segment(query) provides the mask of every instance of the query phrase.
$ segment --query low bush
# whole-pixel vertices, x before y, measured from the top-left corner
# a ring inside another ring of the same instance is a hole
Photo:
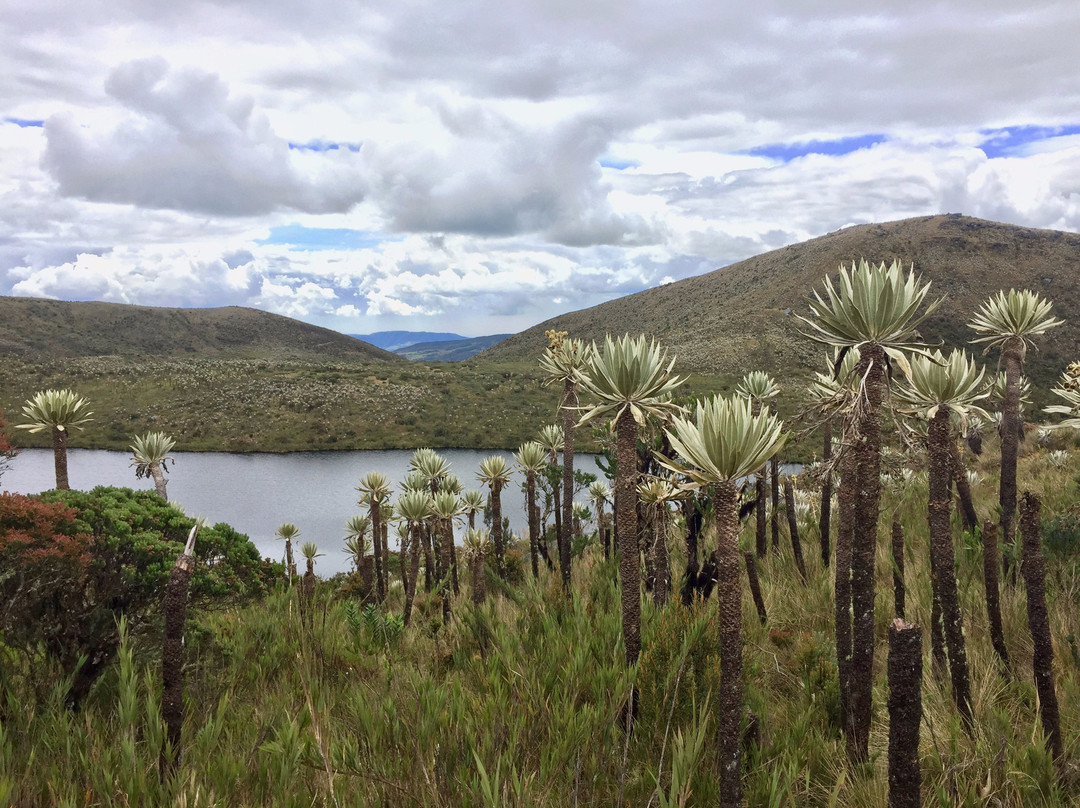
[[[72,680],[67,696],[69,705],[78,707],[119,648],[118,622],[125,617],[133,637],[158,618],[158,606],[169,574],[195,520],[148,491],[100,487],[90,492],[52,491],[33,497],[0,493],[0,630],[5,644],[54,667]],[[200,530],[195,548],[197,563],[190,590],[193,606],[221,606],[264,592],[266,577],[270,575],[248,538],[224,523]]]

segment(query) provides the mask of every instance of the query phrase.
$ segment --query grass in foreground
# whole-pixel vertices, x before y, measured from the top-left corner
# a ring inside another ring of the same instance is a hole
[[[676,602],[659,611],[645,603],[642,657],[633,671],[623,669],[615,567],[590,546],[575,561],[575,596],[566,602],[556,575],[522,581],[476,610],[464,590],[446,629],[437,602],[420,596],[412,628],[403,631],[375,613],[366,618],[321,584],[312,632],[302,630],[295,592],[280,590],[259,604],[201,617],[189,628],[184,761],[171,783],[157,782],[157,758],[163,731],[158,716],[159,670],[155,643],[127,642],[116,669],[99,684],[82,714],[70,715],[48,677],[5,655],[4,701],[0,704],[0,805],[445,805],[449,806],[704,805],[716,803],[716,747],[712,709],[719,683],[714,600],[688,611]],[[1075,528],[1078,458],[1056,467],[1041,450],[1022,459],[1020,485],[1041,493],[1047,518],[1049,610],[1067,761],[1058,778],[1040,735],[1022,586],[1004,588],[1001,608],[1014,669],[1003,678],[989,640],[982,590],[980,544],[968,536],[959,541],[958,566],[976,722],[973,736],[964,735],[945,680],[934,679],[926,648],[920,757],[924,806],[1068,806],[1080,799],[1080,659],[1075,642],[1080,633],[1080,528]],[[788,548],[760,564],[769,624],[761,627],[748,597],[743,599],[748,709],[757,717],[758,734],[743,760],[748,806],[880,806],[886,804],[885,635],[892,616],[891,571],[884,539],[878,553],[877,653],[870,763],[856,772],[847,767],[841,738],[832,628],[832,583],[812,548],[817,535],[804,523],[809,584],[801,585]],[[916,481],[884,503],[884,515],[898,508],[907,539],[908,619],[927,625],[930,603],[924,482]],[[630,736],[618,724],[630,689],[641,690],[641,712]],[[975,491],[979,511],[989,512],[997,490],[989,473]],[[673,565],[681,570],[681,538],[675,536]]]

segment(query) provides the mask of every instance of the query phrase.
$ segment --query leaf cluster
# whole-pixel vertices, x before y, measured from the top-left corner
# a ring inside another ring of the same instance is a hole
[[[965,432],[968,419],[972,416],[989,421],[990,415],[977,403],[991,396],[984,382],[984,370],[978,366],[966,351],[954,350],[947,357],[935,349],[929,356],[913,356],[910,365],[911,372],[905,382],[895,391],[903,412],[918,414],[930,420],[943,408],[948,409],[959,419],[961,428]]]
[[[151,477],[153,466],[157,465],[165,470],[169,461],[176,462],[169,454],[176,445],[176,441],[161,431],[151,431],[139,436],[135,436],[130,447],[133,454],[130,466],[136,466],[136,478]]]
[[[1059,326],[1065,321],[1051,317],[1052,303],[1031,291],[1010,289],[1008,293],[1000,291],[984,302],[979,311],[969,322],[969,326],[981,335],[971,342],[987,344],[987,350],[995,346],[1002,347],[1011,339],[1018,339],[1026,346],[1032,344],[1032,337],[1041,335],[1051,328]]]
[[[54,427],[62,432],[73,427],[80,428],[80,425],[89,421],[92,414],[87,400],[69,389],[49,389],[35,394],[23,407],[23,416],[29,419],[27,423],[16,425],[20,429],[26,429],[32,434]]]
[[[638,425],[644,425],[648,416],[660,416],[680,409],[670,401],[673,393],[686,379],[673,374],[675,358],[668,359],[666,353],[655,340],[647,342],[644,334],[634,338],[628,334],[616,340],[607,335],[603,350],[594,350],[582,371],[581,384],[583,392],[598,400],[588,408],[578,424],[584,424],[602,416],[617,421],[624,411],[629,410]]]
[[[683,461],[657,457],[661,465],[690,479],[693,488],[718,482],[733,480],[753,472],[781,449],[788,438],[782,431],[782,421],[765,411],[753,416],[750,400],[743,398],[728,398],[714,396],[699,403],[692,419],[679,416],[673,418],[667,432],[671,445]]]
[[[905,278],[899,262],[895,261],[888,267],[883,262],[876,266],[862,259],[848,270],[841,266],[838,284],[834,285],[831,278],[826,277],[824,298],[815,290],[809,303],[814,319],[796,315],[810,329],[803,335],[816,342],[835,347],[852,349],[877,344],[906,371],[906,353],[924,353],[925,349],[912,337],[918,326],[937,309],[943,298],[929,304],[920,316],[916,314],[928,296],[930,283],[922,283],[911,269]]]

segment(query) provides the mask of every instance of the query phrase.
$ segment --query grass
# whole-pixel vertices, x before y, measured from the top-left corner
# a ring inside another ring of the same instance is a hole
[[[344,360],[196,359],[105,357],[84,357],[32,362],[10,358],[0,365],[0,407],[10,424],[19,424],[22,404],[38,390],[68,386],[87,398],[95,415],[82,431],[72,431],[71,446],[126,450],[133,436],[153,429],[176,437],[178,451],[273,452],[358,449],[443,448],[514,448],[534,437],[538,424],[555,422],[560,390],[542,385],[543,375],[537,363],[443,363],[369,362]],[[733,379],[696,373],[679,392],[681,396],[733,390]],[[49,434],[32,435],[12,429],[20,446],[51,447]]]
[[[714,599],[687,611],[677,602],[658,610],[645,598],[642,656],[635,670],[624,669],[615,568],[592,544],[575,561],[573,598],[565,600],[556,574],[517,582],[475,609],[466,586],[454,604],[454,619],[443,628],[438,601],[419,592],[412,627],[402,632],[350,614],[333,581],[319,583],[314,630],[302,629],[295,592],[281,588],[258,604],[192,617],[187,635],[187,711],[184,762],[168,783],[157,780],[159,668],[157,648],[129,639],[115,668],[97,685],[82,715],[65,711],[59,684],[6,655],[0,716],[0,805],[333,805],[512,806],[705,805],[717,802],[713,707],[719,682]],[[758,739],[743,758],[748,806],[882,806],[887,800],[886,633],[893,603],[886,527],[896,509],[905,528],[908,619],[926,626],[930,610],[925,479],[885,494],[877,563],[876,668],[870,762],[854,771],[844,763],[833,640],[831,575],[821,566],[811,512],[802,525],[809,584],[799,583],[789,546],[759,563],[769,622],[761,626],[748,597],[743,597],[747,707],[757,717]],[[1080,540],[1062,521],[1047,556],[1049,608],[1067,763],[1056,774],[1040,733],[1022,585],[1003,588],[1002,611],[1013,667],[1002,677],[989,640],[982,589],[980,544],[969,538],[958,538],[958,576],[971,671],[976,729],[970,738],[962,730],[946,681],[935,679],[925,651],[920,759],[925,806],[1068,806],[1080,801],[1080,662],[1074,641],[1080,634]],[[1020,487],[1041,493],[1047,521],[1076,510],[1080,457],[1069,438],[1067,463],[1049,463],[1049,450],[1027,443],[1020,467]],[[996,500],[995,458],[990,450],[976,462],[983,479],[973,490],[981,516],[991,514]],[[632,685],[641,691],[641,709],[632,735],[618,723]],[[683,566],[681,537],[671,543],[675,571]],[[394,586],[389,608],[400,610],[400,586]],[[741,541],[752,548],[753,524],[746,524]]]

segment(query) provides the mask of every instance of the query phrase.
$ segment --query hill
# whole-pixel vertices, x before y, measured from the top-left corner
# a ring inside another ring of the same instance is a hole
[[[863,257],[874,262],[900,260],[932,283],[931,296],[948,298],[923,328],[923,338],[959,346],[974,336],[966,324],[980,303],[998,289],[1030,288],[1054,301],[1054,313],[1067,322],[1041,338],[1038,351],[1028,352],[1027,369],[1040,385],[1053,381],[1068,362],[1076,359],[1080,335],[1080,318],[1071,315],[1080,305],[1080,234],[1010,226],[951,213],[848,228],[757,256],[715,271],[553,318],[507,339],[477,356],[477,361],[534,361],[547,344],[544,331],[554,328],[588,340],[602,340],[605,334],[644,333],[657,337],[678,359],[683,369],[709,373],[740,374],[755,367],[783,374],[819,367],[822,349],[799,334],[799,322],[791,313],[808,314],[807,299],[827,274],[835,275],[839,265]]]
[[[29,298],[0,297],[0,354],[34,360],[100,356],[141,356],[203,358],[244,358],[303,359],[315,357],[375,361],[403,361],[394,354],[338,332],[258,310],[239,307],[197,309],[151,307],[99,302],[70,302]]]
[[[466,360],[487,349],[510,336],[509,334],[500,334],[471,338],[417,343],[404,348],[395,349],[395,353],[413,361],[436,362],[458,362]]]
[[[444,332],[410,331],[399,330],[397,331],[385,331],[368,334],[352,334],[348,335],[389,351],[396,352],[414,345],[422,343],[431,343],[462,340],[467,338],[455,333]]]

